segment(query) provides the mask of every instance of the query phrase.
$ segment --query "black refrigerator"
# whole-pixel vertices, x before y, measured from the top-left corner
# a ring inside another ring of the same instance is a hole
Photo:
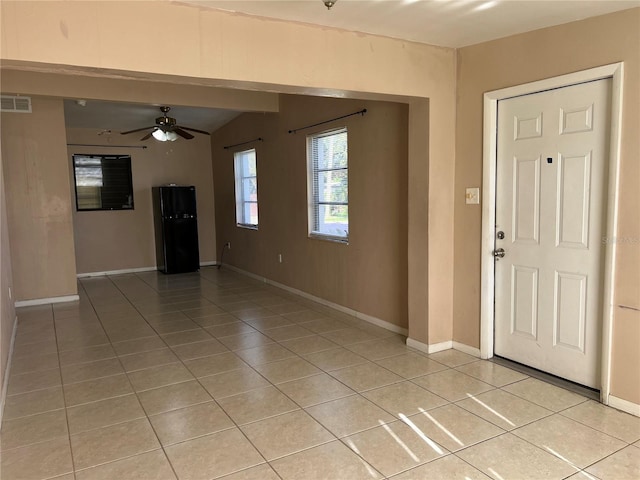
[[[195,186],[177,186],[171,185],[167,186],[153,187],[152,191],[154,207],[154,220],[156,236],[156,247],[157,265],[158,271],[168,274],[199,271],[199,252]]]

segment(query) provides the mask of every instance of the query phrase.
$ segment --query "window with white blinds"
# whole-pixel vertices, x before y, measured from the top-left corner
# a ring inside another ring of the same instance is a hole
[[[131,163],[131,155],[86,155],[76,154],[72,155],[76,198],[76,211],[101,210],[126,210],[134,208]]]
[[[256,155],[255,149],[238,152],[234,153],[235,180],[236,210],[236,220],[238,226],[257,229],[258,227],[258,187],[257,178]]]
[[[347,129],[344,128],[307,136],[307,147],[309,178],[309,236],[316,237],[347,242],[349,232],[348,207],[348,146]]]

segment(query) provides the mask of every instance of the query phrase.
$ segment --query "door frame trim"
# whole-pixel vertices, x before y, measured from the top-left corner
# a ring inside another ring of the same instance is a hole
[[[494,353],[494,280],[495,266],[492,252],[495,245],[494,231],[495,227],[497,151],[497,115],[498,101],[514,97],[601,79],[612,78],[610,140],[608,182],[605,236],[610,239],[616,236],[618,216],[618,196],[621,137],[624,64],[620,62],[582,71],[484,93],[483,154],[483,183],[481,269],[481,327],[480,352],[483,359],[491,358]],[[614,310],[614,291],[616,244],[612,240],[604,245],[605,262],[603,276],[603,312],[601,364],[601,383],[600,394],[602,403],[608,404],[610,392],[612,327]]]

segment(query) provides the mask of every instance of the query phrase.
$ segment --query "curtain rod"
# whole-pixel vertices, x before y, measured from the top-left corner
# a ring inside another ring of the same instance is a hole
[[[338,117],[328,120],[311,125],[301,127],[297,129],[293,129],[288,131],[289,134],[294,133],[294,134],[301,130],[309,129],[310,128],[328,123],[338,120],[346,118],[357,115],[362,115],[363,117],[366,112],[367,114],[367,109],[362,109],[362,110],[349,114]]]
[[[222,147],[225,149],[229,149],[240,146],[255,142],[263,142],[264,140],[262,137],[258,137],[258,138],[235,144]]]
[[[67,143],[67,146],[76,146],[97,147],[118,148],[133,148],[146,149],[149,148],[145,145],[141,146],[139,145],[109,145],[89,144],[88,144]]]

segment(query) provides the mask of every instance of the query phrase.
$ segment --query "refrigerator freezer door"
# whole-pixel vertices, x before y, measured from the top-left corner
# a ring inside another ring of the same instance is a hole
[[[160,195],[162,216],[165,218],[196,218],[197,214],[196,209],[196,200],[195,187],[191,186],[185,187],[175,186],[169,187],[160,187]]]

